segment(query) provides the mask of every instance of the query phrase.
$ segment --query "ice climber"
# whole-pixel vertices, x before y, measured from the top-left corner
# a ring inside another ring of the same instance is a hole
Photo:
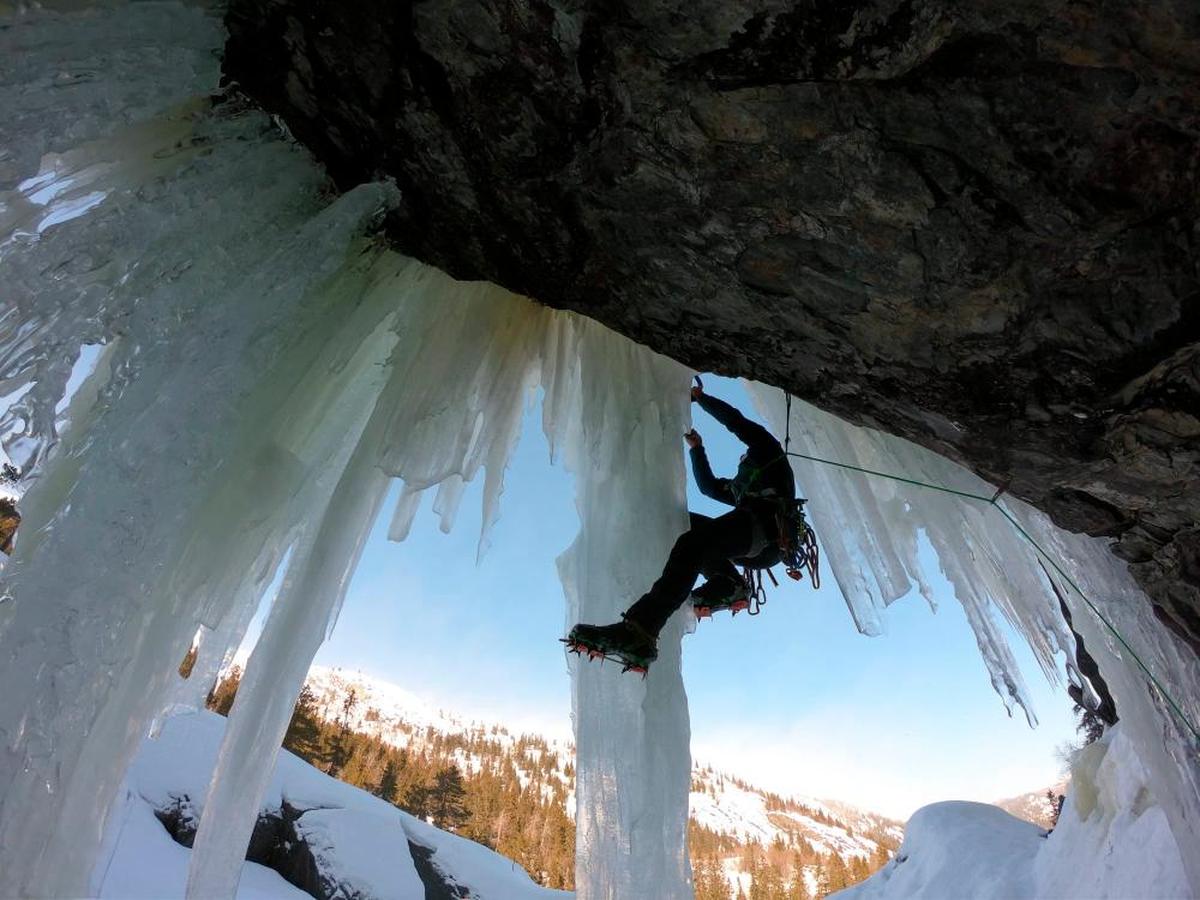
[[[658,581],[622,615],[622,621],[604,626],[577,624],[564,641],[573,652],[619,660],[625,669],[644,673],[657,655],[657,635],[675,610],[689,599],[699,618],[727,608],[734,613],[749,606],[751,591],[750,579],[737,571],[740,564],[749,573],[787,561],[789,574],[798,579],[800,567],[808,567],[815,578],[816,548],[801,512],[803,501],[796,501],[793,475],[783,446],[767,429],[743,416],[735,407],[705,393],[698,378],[690,398],[747,445],[734,478],[715,478],[700,436],[694,429],[685,434],[697,486],[704,495],[734,508],[717,519],[690,512],[690,529],[677,539]],[[705,575],[705,583],[692,590],[699,574]]]

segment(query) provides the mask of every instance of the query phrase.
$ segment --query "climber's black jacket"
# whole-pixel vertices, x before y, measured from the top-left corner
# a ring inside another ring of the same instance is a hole
[[[791,501],[795,495],[794,480],[782,446],[764,427],[749,420],[731,405],[702,393],[695,401],[749,447],[732,479],[714,477],[702,445],[690,451],[696,483],[705,495],[736,508],[716,518],[691,513],[689,530],[677,539],[658,581],[623,615],[656,636],[673,612],[687,599],[699,574],[732,588],[743,582],[734,564],[760,569],[779,563],[778,521],[782,501]]]
[[[793,475],[782,445],[765,427],[748,419],[728,403],[707,394],[700,394],[695,401],[715,419],[727,428],[748,447],[733,479],[714,476],[703,445],[691,449],[690,454],[695,480],[701,492],[712,499],[737,507],[762,507],[753,501],[768,498],[792,499],[796,496]]]

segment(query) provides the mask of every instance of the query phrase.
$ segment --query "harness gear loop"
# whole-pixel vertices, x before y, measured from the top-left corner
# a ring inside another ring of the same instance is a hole
[[[809,573],[810,582],[815,590],[820,587],[819,560],[819,552],[814,533],[807,522],[802,509],[807,500],[798,498],[790,503],[782,504],[777,514],[777,524],[780,547],[788,576],[794,580],[801,580],[805,571]]]

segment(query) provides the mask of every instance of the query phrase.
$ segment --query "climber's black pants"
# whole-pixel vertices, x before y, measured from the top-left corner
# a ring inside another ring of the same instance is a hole
[[[691,528],[677,539],[659,579],[625,614],[656,635],[677,608],[688,598],[698,575],[703,574],[707,579],[728,578],[735,583],[742,578],[730,559],[747,556],[755,539],[755,515],[746,509],[735,509],[717,518],[690,513]]]

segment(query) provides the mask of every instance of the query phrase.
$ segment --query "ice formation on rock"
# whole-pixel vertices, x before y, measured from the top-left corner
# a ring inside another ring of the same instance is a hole
[[[546,434],[577,480],[581,535],[559,563],[568,601],[564,621],[610,621],[650,583],[685,519],[679,436],[685,430],[687,371],[591,323],[481,284],[463,284],[383,249],[372,237],[376,221],[399,199],[390,185],[366,185],[334,199],[312,160],[233,96],[214,101],[221,25],[201,7],[166,2],[18,12],[0,33],[0,281],[0,384],[10,401],[0,423],[2,446],[25,470],[24,520],[0,608],[0,895],[83,895],[109,807],[139,741],[166,707],[197,701],[245,630],[266,587],[286,564],[281,588],[247,667],[198,834],[190,884],[192,896],[231,896],[256,807],[311,655],[331,626],[366,533],[394,476],[406,484],[390,533],[402,539],[425,491],[449,529],[466,483],[483,471],[485,544],[525,402],[541,386]],[[1005,615],[1029,640],[1048,675],[1071,641],[1028,546],[988,507],[796,463],[828,558],[860,630],[878,633],[880,609],[916,584],[932,599],[917,560],[918,534],[927,535],[967,612],[1001,697],[1029,708],[1023,686],[993,613]],[[596,666],[572,666],[578,781],[579,895],[687,897],[688,713],[680,675],[681,615],[665,631],[659,659],[645,682]],[[1195,847],[1200,816],[1195,752],[1128,659],[1068,593],[1078,627],[1095,651],[1180,845]],[[1058,533],[1033,510],[1009,506],[1085,587],[1197,719],[1197,668],[1148,617],[1148,606],[1101,543]],[[989,494],[973,475],[919,449],[797,406],[791,428],[796,449]],[[84,345],[105,348],[64,418],[60,406]],[[782,397],[760,387],[764,407],[781,432]],[[193,645],[199,654],[190,678],[180,678],[178,664]]]
[[[1200,749],[1185,723],[1150,684],[1142,669],[1049,561],[1055,560],[1156,675],[1193,724],[1200,722],[1200,663],[1154,620],[1150,604],[1103,540],[1061,531],[1036,509],[1008,497],[999,501],[1048,554],[1044,568],[1033,546],[989,503],[792,457],[799,491],[811,500],[808,508],[829,564],[861,632],[880,633],[882,608],[916,587],[933,602],[915,550],[922,534],[936,550],[939,564],[966,613],[995,688],[1010,710],[1020,703],[1032,725],[1035,721],[1020,675],[995,616],[1003,616],[1028,641],[1046,677],[1057,680],[1056,654],[1065,650],[1068,674],[1076,683],[1087,684],[1073,664],[1074,640],[1060,613],[1047,571],[1069,604],[1074,622],[1115,697],[1125,733],[1148,770],[1148,781],[1162,806],[1180,847],[1200,847]],[[964,468],[908,441],[846,423],[800,401],[792,401],[790,429],[785,426],[786,396],[777,389],[752,384],[754,400],[779,434],[790,434],[792,451],[990,498],[996,489]],[[1192,889],[1200,889],[1200,854],[1184,854]]]
[[[1147,772],[1121,725],[1084,749],[1073,762],[1071,787],[1055,828],[1050,833],[986,803],[941,802],[916,811],[906,826],[904,842],[894,859],[869,879],[837,895],[848,900],[899,900],[914,897],[955,899],[960,897],[1043,900],[1071,897],[1122,900],[1135,897],[1182,898],[1195,896],[1188,886],[1183,854]]]
[[[221,33],[215,19],[191,6],[160,4],[21,14],[3,34],[5,106],[20,112],[1,181],[0,277],[8,288],[0,337],[0,378],[10,393],[25,389],[4,420],[5,449],[23,466],[27,485],[21,540],[4,576],[0,714],[0,895],[85,894],[105,815],[137,743],[165,706],[199,699],[230,650],[238,644],[265,588],[286,557],[288,571],[245,672],[198,835],[189,889],[193,896],[231,896],[257,804],[304,673],[332,620],[389,477],[403,477],[407,489],[392,525],[401,537],[421,491],[437,487],[436,507],[448,529],[465,482],[484,470],[486,521],[492,522],[523,407],[536,384],[545,388],[545,428],[578,478],[584,532],[563,562],[569,618],[611,619],[648,582],[683,520],[683,473],[676,449],[685,424],[687,372],[595,325],[485,285],[465,285],[383,250],[369,238],[373,223],[397,198],[387,185],[368,185],[333,200],[318,170],[262,116],[228,99],[213,105]],[[687,713],[679,674],[678,625],[649,680],[617,679],[614,669],[578,671],[575,700],[581,807],[580,894],[628,893],[628,884],[660,883],[662,897],[686,895]],[[68,432],[59,436],[55,411],[83,344],[107,348],[90,381],[77,392]],[[199,655],[190,679],[183,683],[176,668],[193,643]]]

